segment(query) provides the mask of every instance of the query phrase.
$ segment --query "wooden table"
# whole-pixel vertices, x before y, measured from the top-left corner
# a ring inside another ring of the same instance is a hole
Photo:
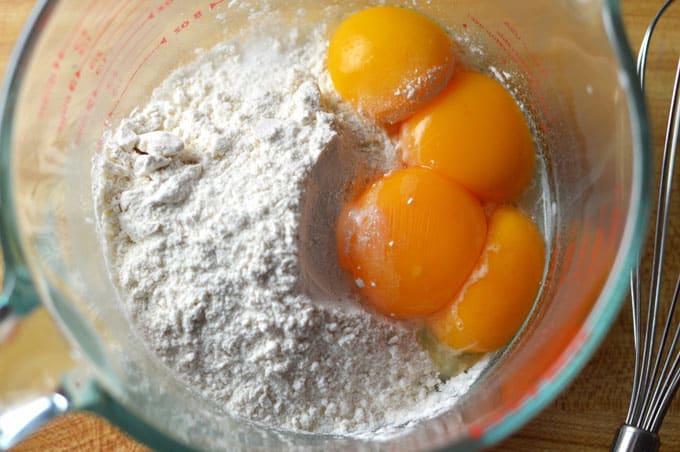
[[[602,347],[571,387],[537,418],[508,440],[494,449],[498,451],[602,451],[607,449],[618,425],[625,415],[628,403],[632,370],[631,317],[625,308]],[[16,451],[69,450],[87,451],[106,450],[130,451],[146,450],[100,419],[85,414],[70,414],[54,421],[40,430],[18,447]],[[664,21],[663,32],[654,43],[655,52],[650,61],[648,84],[649,103],[655,128],[654,141],[658,149],[663,142],[663,133],[674,66],[680,53],[680,5],[676,5],[673,12]],[[0,70],[4,71],[4,67],[17,35],[33,4],[34,0],[0,0]],[[630,39],[637,46],[646,27],[662,0],[623,0],[622,4]],[[680,451],[680,397],[669,412],[662,431],[663,451]],[[680,208],[680,180],[676,185],[675,205]],[[677,273],[680,263],[677,258],[669,267]],[[671,248],[677,251],[680,244],[676,241]]]

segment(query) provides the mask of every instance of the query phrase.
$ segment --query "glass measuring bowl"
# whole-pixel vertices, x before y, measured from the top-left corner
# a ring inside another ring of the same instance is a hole
[[[468,49],[481,49],[479,65],[493,66],[498,75],[510,74],[534,122],[545,158],[553,201],[546,214],[552,225],[549,266],[541,296],[526,327],[461,401],[444,414],[406,430],[398,437],[379,441],[279,432],[213,412],[178,381],[145,349],[118,306],[95,232],[89,165],[107,121],[114,124],[136,106],[145,102],[151,90],[175,68],[194,59],[194,48],[207,48],[237,32],[248,23],[268,15],[307,21],[327,20],[331,28],[348,13],[378,2],[255,1],[245,2],[208,1],[61,0],[40,2],[26,29],[6,81],[0,131],[0,228],[6,272],[1,300],[3,321],[28,314],[40,299],[82,356],[82,368],[63,377],[60,392],[0,414],[0,446],[8,444],[43,419],[68,409],[87,409],[106,416],[135,436],[160,449],[176,449],[188,444],[201,449],[374,449],[409,450],[450,446],[461,451],[492,445],[524,424],[560,392],[582,367],[604,335],[621,305],[629,271],[641,246],[646,220],[650,162],[646,118],[615,0],[527,0],[520,2],[472,0],[416,2],[416,8],[437,19]]]

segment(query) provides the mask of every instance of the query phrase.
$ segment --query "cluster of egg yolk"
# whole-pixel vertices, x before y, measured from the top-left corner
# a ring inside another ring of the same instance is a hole
[[[344,99],[389,130],[397,130],[405,168],[385,175],[344,207],[337,224],[336,238],[340,264],[352,277],[363,298],[380,313],[398,319],[422,319],[438,340],[458,350],[473,352],[493,351],[505,345],[516,333],[530,310],[540,286],[545,257],[543,238],[534,223],[510,204],[520,196],[533,176],[535,155],[532,136],[524,117],[511,95],[495,79],[454,66],[453,44],[445,31],[422,14],[399,7],[374,7],[352,15],[337,28],[329,43],[328,68],[335,88]]]

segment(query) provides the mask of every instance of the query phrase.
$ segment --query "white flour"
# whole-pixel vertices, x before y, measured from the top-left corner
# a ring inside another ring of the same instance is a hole
[[[155,90],[148,104],[132,113],[115,131],[104,136],[104,151],[95,159],[93,176],[99,230],[105,244],[113,281],[120,289],[126,310],[145,341],[180,379],[220,410],[280,428],[317,432],[352,433],[394,427],[429,417],[451,405],[476,377],[480,367],[442,384],[428,354],[417,344],[414,329],[366,312],[352,295],[336,263],[334,226],[342,201],[376,174],[391,168],[396,151],[385,133],[356,115],[334,95],[325,69],[326,35],[317,30],[305,34],[296,32],[277,38],[254,32],[243,42],[223,43],[177,71]]]

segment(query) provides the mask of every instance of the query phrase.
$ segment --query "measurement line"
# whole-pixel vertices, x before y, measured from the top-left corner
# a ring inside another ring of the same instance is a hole
[[[47,79],[46,84],[46,88],[44,89],[44,93],[38,113],[38,118],[43,118],[45,113],[47,109],[47,106],[53,90],[56,83],[56,72],[52,72]]]
[[[114,29],[111,34],[112,37],[115,37],[120,30],[121,28],[127,21],[134,11],[135,12],[136,12],[140,5],[138,2],[135,2],[133,8],[129,10],[125,16],[117,25]]]
[[[148,27],[144,27],[144,24],[151,21],[151,14],[144,13],[143,19],[135,26],[133,32],[127,35],[127,37],[121,46],[118,46],[110,61],[108,63],[96,87],[95,91],[99,90],[103,82],[111,69],[119,59],[124,50],[130,42],[133,36],[137,34],[141,29],[145,28],[145,32],[138,40],[138,42],[143,42],[143,37],[154,28],[154,24]],[[131,52],[128,52],[127,56]]]
[[[120,2],[121,8],[115,12],[109,15],[106,23],[97,37],[93,42],[89,48],[86,54],[83,58],[80,65],[75,73],[76,78],[80,78],[81,72],[101,39],[106,33],[117,17],[129,4],[129,0],[124,1],[126,2]]]
[[[52,70],[49,76],[47,77],[40,108],[38,111],[38,118],[43,118],[46,112],[48,103],[51,97],[54,87],[56,84],[56,77],[61,68],[61,62],[64,58],[67,50],[85,20],[99,0],[94,0],[89,5],[87,9],[79,19],[74,28],[72,28],[70,32],[59,51],[56,59],[52,64]],[[58,68],[54,65],[58,63]]]
[[[106,75],[111,67],[114,67],[111,65],[109,65],[104,73],[98,80],[98,82],[95,88],[90,95],[87,101],[86,106],[91,102],[95,102],[101,93],[103,83],[106,79]],[[91,114],[86,114],[82,116],[81,124],[78,129],[76,136],[76,144],[80,144],[82,138],[83,132],[88,123],[91,118]],[[149,28],[142,36],[144,37],[149,32],[153,30],[153,28]],[[160,33],[157,38],[160,38]],[[152,42],[154,41],[150,41],[149,44]],[[156,51],[155,47],[153,50]]]
[[[70,88],[71,93],[76,90],[78,82],[81,76],[82,71],[101,38],[102,38],[116,18],[124,9],[130,0],[127,0],[119,4],[121,8],[110,14],[106,14],[107,10],[103,8],[99,16],[95,21],[94,29],[101,30],[96,38],[89,46],[85,54],[81,59],[80,65],[74,74],[75,79],[70,80],[74,87]],[[70,102],[66,103],[60,117],[65,118],[70,108],[71,104]],[[57,130],[58,137],[63,131],[63,121],[60,121],[60,124]],[[77,142],[79,143],[81,134],[79,130]],[[102,29],[101,25],[105,20],[105,25]]]
[[[115,51],[112,55],[111,61],[107,65],[97,86],[97,90],[101,85],[101,84],[110,70],[118,60],[126,46],[130,43],[131,38],[135,35],[142,29],[144,24],[150,20],[148,14],[147,16],[145,12],[144,18],[135,26],[133,33],[128,34],[122,45],[118,46]],[[153,29],[153,25],[147,28],[143,36],[148,32]],[[141,37],[138,42],[142,41]]]
[[[59,53],[60,58],[63,59],[63,56],[73,40],[73,39],[80,30],[84,21],[90,13],[92,9],[100,0],[93,0],[89,5],[85,12],[80,18],[76,25],[71,31]]]
[[[129,34],[125,44],[117,48],[111,59],[107,64],[97,82],[97,84],[90,97],[95,96],[99,96],[103,85],[106,80],[109,73],[121,56],[125,47],[130,41],[130,36]],[[143,42],[148,33],[154,30],[155,26],[153,24],[147,27],[143,27],[141,26],[150,21],[148,13],[144,13],[143,19],[136,24],[134,35],[142,28],[146,29],[137,42]],[[90,118],[89,115],[84,115],[76,137],[76,142],[79,143],[82,137],[82,134]],[[125,56],[130,55],[129,51]]]
[[[132,38],[142,29],[143,29],[146,22],[150,22],[150,18],[147,14],[135,29],[129,34],[128,34],[126,38],[118,49],[118,51],[115,58],[117,58],[123,50],[130,43]]]
[[[137,41],[142,43],[146,42],[146,46],[144,46],[140,49],[134,48],[128,49],[127,53],[123,53],[121,48],[120,50],[116,55],[114,59],[107,67],[106,74],[114,67],[115,67],[114,62],[122,61],[123,63],[128,62],[128,64],[123,64],[123,66],[130,67],[136,59],[135,56],[142,54],[145,49],[155,41],[152,40],[146,41],[148,35],[155,30],[155,26],[151,25],[144,30]],[[105,77],[101,77],[100,83],[104,83]]]
[[[515,37],[517,41],[521,43],[522,46],[529,59],[533,62],[534,67],[536,67],[541,73],[544,78],[548,78],[549,76],[542,64],[537,58],[534,52],[530,50],[525,40],[522,36],[514,27],[510,22],[507,21],[503,23],[510,31]]]
[[[111,119],[120,102],[124,96],[128,89],[131,83],[138,73],[142,66],[144,66],[151,57],[160,47],[168,42],[166,38],[162,37],[160,41],[142,60],[138,65],[135,70],[130,77],[124,87],[121,93],[118,97],[112,109],[107,116]],[[161,35],[157,36],[160,37]]]
[[[91,21],[90,28],[95,31],[100,29],[101,27],[101,23],[105,21],[106,19],[111,17],[113,15],[107,14],[110,8],[104,7],[99,10],[99,15]],[[121,3],[120,1],[119,4]]]
[[[579,277],[579,282],[582,283],[581,278],[586,277],[589,272],[590,274],[590,269],[585,265],[585,261],[591,248],[591,244],[593,240],[593,234],[587,230],[582,236],[582,241],[579,247],[575,262],[576,266],[574,270]]]

